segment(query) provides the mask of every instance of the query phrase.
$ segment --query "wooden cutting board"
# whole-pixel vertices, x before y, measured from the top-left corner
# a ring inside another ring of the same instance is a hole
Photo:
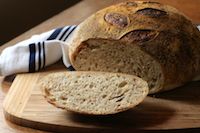
[[[163,130],[172,129],[195,128],[200,128],[200,82],[192,82],[182,87],[175,90],[170,91],[154,95],[149,96],[145,99],[143,103],[132,109],[128,111],[114,115],[104,116],[92,116],[80,115],[65,111],[57,108],[48,103],[44,98],[41,93],[37,85],[38,81],[46,74],[58,71],[66,71],[62,65],[54,65],[54,66],[43,72],[27,74],[19,74],[15,79],[4,101],[3,105],[5,117],[9,120],[15,123],[20,125],[43,130],[61,132],[102,132],[119,131],[148,130]]]

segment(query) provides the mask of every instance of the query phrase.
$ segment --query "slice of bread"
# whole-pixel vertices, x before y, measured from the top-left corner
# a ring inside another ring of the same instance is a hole
[[[43,93],[48,102],[49,102],[57,107],[71,111],[84,114],[99,115],[115,114],[116,113],[127,110],[135,106],[144,100],[148,93],[148,86],[147,82],[135,76],[131,75],[117,73],[97,72],[93,72],[72,72],[58,73],[50,74],[44,77],[40,82],[40,86],[43,91]]]

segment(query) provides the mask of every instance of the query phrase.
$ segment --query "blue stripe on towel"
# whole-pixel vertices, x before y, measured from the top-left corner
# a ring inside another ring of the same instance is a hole
[[[60,38],[57,40],[62,40],[67,31],[71,28],[70,27],[69,25],[62,34]]]
[[[47,40],[52,40],[56,39],[56,38],[63,28],[57,28],[51,35]]]
[[[46,61],[45,52],[45,42],[42,43],[43,53],[43,67],[42,68],[46,67],[45,66]]]
[[[71,30],[68,34],[64,39],[63,41],[65,41],[73,31],[74,31],[77,26],[73,25],[75,26],[71,26],[73,27],[69,29]]]
[[[31,43],[33,44],[29,44],[29,49],[30,53],[29,60],[29,72],[35,72],[35,54],[36,50],[35,43]]]
[[[67,67],[67,70],[71,71],[75,71],[75,70],[72,66],[68,66],[70,67]]]
[[[42,69],[41,68],[41,47],[40,42],[38,42],[38,47],[39,51],[37,52],[39,52],[38,59],[39,61],[38,70]]]

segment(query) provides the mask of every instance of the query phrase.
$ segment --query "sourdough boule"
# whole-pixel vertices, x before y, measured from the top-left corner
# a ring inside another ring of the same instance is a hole
[[[71,38],[65,43],[69,44],[69,54],[70,60],[74,68],[79,71],[99,71],[118,72],[130,74],[138,76],[147,81],[150,89],[150,93],[154,93],[165,90],[169,90],[180,86],[190,81],[200,73],[200,33],[195,25],[182,13],[173,7],[155,2],[130,1],[114,5],[101,10],[95,13],[80,24],[74,32]]]

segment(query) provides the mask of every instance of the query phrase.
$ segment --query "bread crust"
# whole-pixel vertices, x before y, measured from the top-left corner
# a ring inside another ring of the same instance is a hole
[[[72,39],[66,42],[70,44],[69,53],[70,60],[72,64],[76,69],[75,61],[76,57],[79,53],[82,47],[84,47],[83,43],[90,39],[103,39],[123,41],[134,44],[141,48],[145,52],[160,63],[164,76],[164,82],[162,90],[167,90],[175,88],[182,85],[187,82],[190,81],[199,74],[200,69],[200,33],[198,30],[187,17],[176,9],[170,6],[161,4],[156,2],[129,1],[114,5],[106,8],[99,11],[88,18],[78,26],[73,35]],[[118,19],[121,15],[122,20]],[[137,37],[143,38],[139,40]],[[139,31],[137,34],[134,32]]]

